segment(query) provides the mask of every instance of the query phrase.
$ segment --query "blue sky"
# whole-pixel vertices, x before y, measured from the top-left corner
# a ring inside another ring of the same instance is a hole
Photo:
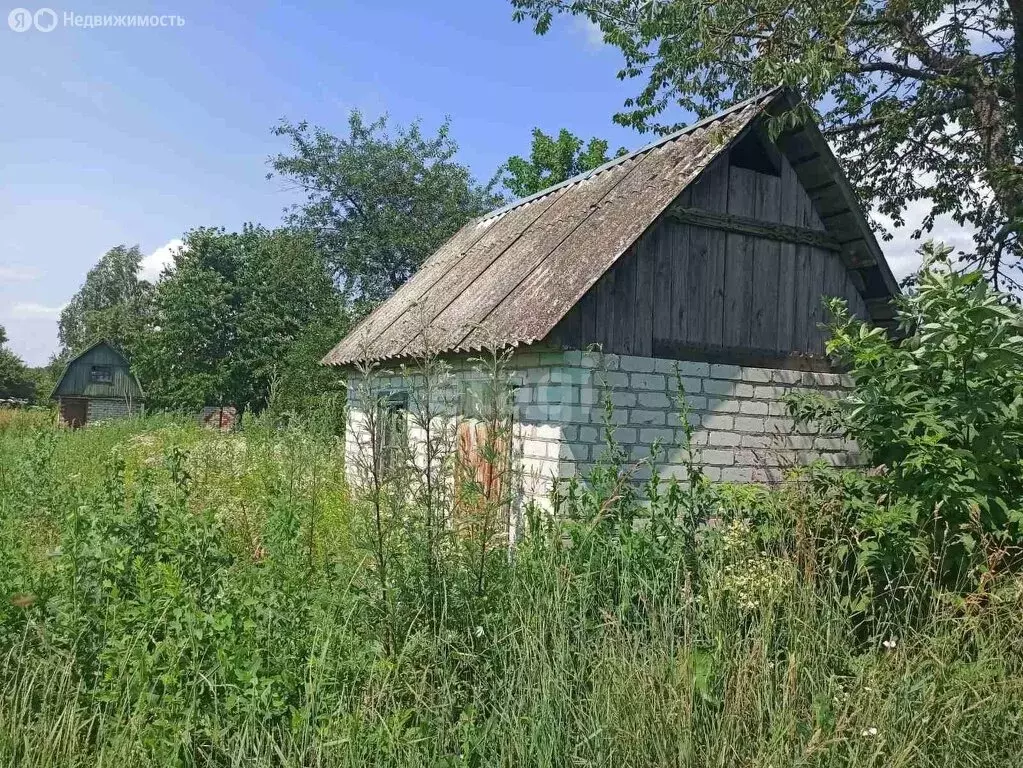
[[[59,25],[51,32],[17,32],[0,25],[0,91],[5,106],[0,135],[0,323],[7,328],[13,349],[31,364],[42,364],[56,348],[56,316],[100,255],[115,244],[137,244],[158,263],[168,244],[190,227],[215,224],[235,230],[247,221],[276,225],[289,198],[276,181],[266,180],[266,157],[286,147],[269,132],[279,118],[304,119],[343,133],[348,112],[357,107],[373,117],[385,112],[402,124],[419,117],[432,130],[449,114],[462,160],[482,179],[488,179],[509,154],[527,152],[533,126],[551,131],[564,126],[583,136],[599,135],[631,149],[648,139],[611,123],[611,116],[639,86],[615,79],[620,56],[579,20],[562,19],[545,38],[536,37],[529,26],[514,23],[506,0],[272,2],[92,2],[85,0],[70,6],[50,5],[58,14],[177,14],[186,22],[180,27],[86,29]],[[0,24],[12,8],[0,6]]]

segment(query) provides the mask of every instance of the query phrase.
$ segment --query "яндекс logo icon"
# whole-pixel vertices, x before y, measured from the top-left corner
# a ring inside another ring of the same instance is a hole
[[[11,10],[8,16],[8,23],[10,28],[17,32],[23,32],[32,28],[33,24],[33,17],[32,12],[24,8],[16,8]]]

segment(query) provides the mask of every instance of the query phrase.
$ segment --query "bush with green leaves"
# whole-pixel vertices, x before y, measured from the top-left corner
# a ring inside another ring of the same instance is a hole
[[[794,402],[796,414],[841,428],[863,448],[873,468],[867,473],[850,473],[839,479],[818,471],[817,479],[842,484],[850,540],[843,548],[881,591],[898,588],[902,575],[923,572],[934,584],[975,587],[990,570],[1018,564],[1023,533],[1023,315],[1011,297],[994,291],[978,272],[959,272],[951,268],[948,248],[928,244],[923,251],[926,259],[913,292],[898,299],[898,332],[894,337],[851,316],[842,300],[829,302],[834,318],[827,350],[851,375],[855,389],[839,402],[812,398]]]

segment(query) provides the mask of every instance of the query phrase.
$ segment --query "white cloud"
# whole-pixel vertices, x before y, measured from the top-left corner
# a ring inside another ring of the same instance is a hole
[[[33,302],[21,302],[13,304],[6,316],[17,319],[32,319],[36,318],[45,319],[54,319],[58,317],[67,304],[54,307],[52,307]]]
[[[0,282],[26,282],[34,280],[41,276],[41,272],[36,268],[14,265],[4,265],[0,264]]]
[[[598,24],[597,24],[585,16],[580,15],[574,17],[575,30],[582,36],[586,43],[587,47],[593,50],[599,50],[605,46],[604,35]]]
[[[961,250],[970,251],[973,247],[973,230],[956,224],[948,215],[936,217],[932,231],[922,233],[921,239],[913,239],[912,234],[919,227],[932,203],[928,199],[911,203],[904,214],[905,225],[897,229],[893,227],[890,219],[879,214],[876,218],[894,237],[889,241],[878,240],[881,248],[895,276],[899,280],[917,271],[921,263],[921,258],[918,249],[930,239],[948,244],[957,252]]]
[[[183,240],[175,237],[142,259],[139,271],[140,278],[153,282],[157,280],[165,267],[173,263],[173,255],[184,246]]]

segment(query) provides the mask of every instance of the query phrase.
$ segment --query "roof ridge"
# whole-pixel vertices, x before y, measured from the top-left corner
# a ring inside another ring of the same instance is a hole
[[[584,181],[625,162],[713,123],[733,113],[741,110],[757,102],[766,100],[784,90],[784,86],[774,86],[709,116],[618,157],[614,158],[595,168],[584,172],[539,191],[510,202],[480,217],[476,223],[481,224],[496,218],[517,208],[553,193],[565,187]]]

